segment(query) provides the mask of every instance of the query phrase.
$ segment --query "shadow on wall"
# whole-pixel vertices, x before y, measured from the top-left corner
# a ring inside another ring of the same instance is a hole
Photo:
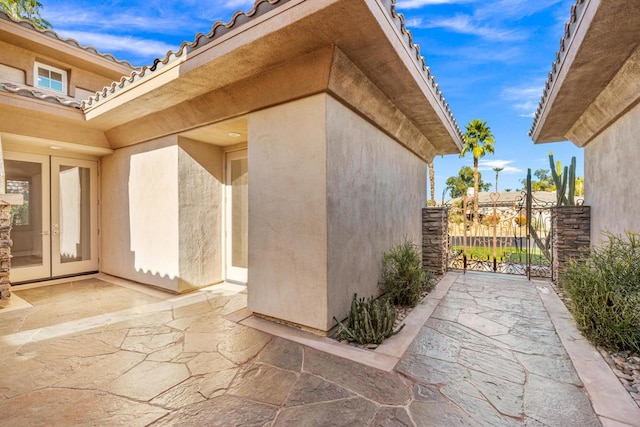
[[[172,136],[119,150],[103,159],[102,190],[103,258],[100,268],[106,273],[178,292],[215,283],[221,280],[222,214],[222,166],[223,152],[219,147]]]

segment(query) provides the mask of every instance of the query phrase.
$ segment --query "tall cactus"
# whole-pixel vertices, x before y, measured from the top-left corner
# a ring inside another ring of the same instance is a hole
[[[557,164],[554,162],[553,153],[549,152],[549,160],[552,177],[556,186],[557,206],[575,206],[575,179],[576,159],[574,155],[571,160],[571,166],[562,168],[564,169],[560,173],[561,166],[559,161]]]

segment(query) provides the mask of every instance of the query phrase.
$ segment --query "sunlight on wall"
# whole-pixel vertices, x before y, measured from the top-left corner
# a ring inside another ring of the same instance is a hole
[[[131,239],[131,250],[135,255],[135,270],[175,278],[179,275],[179,207],[177,174],[178,162],[178,146],[173,146],[134,155],[130,159],[129,192],[129,215]]]

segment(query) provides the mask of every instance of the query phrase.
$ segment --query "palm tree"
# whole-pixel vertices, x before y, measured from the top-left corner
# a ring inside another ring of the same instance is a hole
[[[428,163],[429,173],[430,197],[429,205],[434,206],[436,205],[435,200],[435,175],[434,171],[433,160],[432,160]]]
[[[36,28],[44,30],[52,27],[48,21],[41,17],[39,9],[43,6],[38,0],[0,0],[0,10],[5,12],[12,18],[16,20],[25,20],[31,22]]]
[[[505,167],[494,167],[492,170],[496,172],[496,181],[495,192],[498,192],[498,184],[499,172],[500,172],[505,169],[503,168]]]
[[[464,157],[467,153],[472,152],[474,163],[474,205],[473,216],[475,222],[478,218],[478,197],[479,193],[478,182],[478,159],[483,157],[488,153],[494,153],[494,137],[486,122],[474,118],[466,127],[466,131],[464,135],[464,144],[461,152],[460,157]]]

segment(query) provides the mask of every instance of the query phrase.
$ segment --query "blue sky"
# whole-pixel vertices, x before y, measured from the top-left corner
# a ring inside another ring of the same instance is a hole
[[[407,24],[442,90],[463,132],[465,124],[476,118],[487,121],[496,139],[496,152],[480,161],[484,181],[495,183],[495,174],[490,168],[505,167],[500,174],[499,190],[520,188],[527,169],[548,169],[548,152],[552,150],[556,158],[566,165],[574,154],[578,160],[577,176],[583,176],[583,152],[568,142],[534,145],[528,135],[532,119],[557,50],[573,0],[398,0],[397,9],[405,15]],[[156,57],[164,56],[167,50],[176,50],[184,39],[191,41],[198,32],[207,33],[216,20],[228,21],[236,10],[250,10],[254,0],[225,0],[213,1],[191,0],[174,1],[168,0],[127,0],[96,2],[73,0],[41,0],[43,17],[51,22],[60,35],[77,39],[82,44],[92,46],[138,65],[150,65]],[[472,166],[472,159],[451,155],[435,158],[436,184],[436,200],[440,201],[446,180],[465,165]]]

